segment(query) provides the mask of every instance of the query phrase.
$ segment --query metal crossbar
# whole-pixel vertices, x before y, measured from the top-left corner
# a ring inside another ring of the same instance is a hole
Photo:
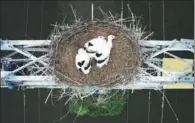
[[[170,41],[150,40],[146,40],[138,42],[142,48],[143,52],[149,54],[149,55],[144,62],[145,66],[141,67],[140,70],[143,74],[138,80],[132,83],[125,85],[118,85],[112,88],[115,89],[158,89],[163,87],[163,85],[171,84],[176,83],[189,83],[194,84],[194,73],[187,70],[192,68],[194,63],[191,63],[185,59],[180,57],[173,53],[170,53],[170,51],[188,51],[194,55],[194,40],[188,39],[184,39],[178,40],[174,40]],[[8,82],[13,82],[18,85],[23,86],[30,88],[62,88],[62,86],[56,83],[54,76],[45,72],[48,66],[47,59],[48,61],[47,54],[47,50],[52,40],[1,40],[1,52],[13,52],[3,56],[1,59],[2,68],[1,71],[1,87],[6,87]],[[172,72],[164,70],[162,66],[163,59],[158,57],[158,56],[162,54],[166,54],[170,56],[174,59],[181,61],[187,65],[187,67],[180,71]],[[12,70],[6,70],[6,66],[11,66],[12,63],[18,64],[23,62],[23,65],[17,67]],[[23,75],[15,74],[25,69],[30,72],[29,74]],[[14,56],[18,54],[25,56],[25,58],[14,58]],[[39,52],[39,56],[38,56],[36,52]],[[162,76],[163,73],[167,76]]]

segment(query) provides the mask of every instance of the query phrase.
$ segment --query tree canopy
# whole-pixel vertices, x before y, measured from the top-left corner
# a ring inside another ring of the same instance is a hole
[[[83,100],[76,98],[72,99],[69,103],[69,108],[72,108],[71,112],[74,113],[75,113],[80,116],[87,115],[92,116],[90,117],[107,116],[113,116],[118,115],[122,112],[124,105],[126,102],[126,94],[124,91],[120,90],[112,90],[105,94],[100,95],[98,96],[94,94],[90,96],[83,99]]]

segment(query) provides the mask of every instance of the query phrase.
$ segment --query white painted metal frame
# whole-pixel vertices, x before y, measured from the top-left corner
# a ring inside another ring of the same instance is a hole
[[[139,81],[124,86],[120,85],[113,88],[128,89],[158,89],[162,88],[166,84],[179,83],[183,82],[184,83],[194,83],[194,79],[193,72],[188,72],[187,70],[193,67],[193,64],[169,52],[170,51],[188,51],[194,54],[194,40],[186,39],[179,40],[166,41],[152,40],[147,40],[138,42],[142,48],[143,46],[143,52],[149,54],[148,58],[144,62],[148,67],[139,69],[144,73]],[[16,64],[20,62],[24,62],[24,65],[19,67],[12,71],[6,71],[2,66],[1,75],[1,87],[6,87],[8,82],[13,82],[21,86],[25,86],[29,88],[65,88],[55,82],[54,77],[43,72],[46,71],[48,66],[47,49],[46,47],[50,45],[51,41],[49,40],[1,40],[1,52],[12,51],[12,53],[2,57],[1,62],[3,67],[6,63],[8,66],[10,62],[15,62]],[[156,57],[161,54],[166,54],[176,59],[180,60],[189,66],[183,70],[175,72],[169,72],[164,70],[160,64],[163,60]],[[27,68],[30,72],[31,70],[30,75],[24,75],[18,76],[13,74],[25,69],[23,68]],[[12,57],[17,54],[21,54],[26,58],[14,58]],[[153,70],[158,75],[153,75],[146,70]],[[41,52],[42,56],[35,56],[35,52]],[[168,76],[162,76],[158,73],[163,73]],[[42,71],[42,74],[37,74]]]

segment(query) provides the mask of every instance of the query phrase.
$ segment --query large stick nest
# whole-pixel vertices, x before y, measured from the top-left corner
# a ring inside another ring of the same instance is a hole
[[[52,40],[52,43],[50,51],[51,66],[53,67],[53,73],[56,77],[59,83],[80,86],[86,86],[84,85],[93,86],[98,86],[102,87],[113,86],[120,83],[129,82],[138,74],[138,69],[141,65],[141,57],[142,55],[141,50],[138,44],[138,40],[140,40],[140,35],[138,35],[136,31],[125,26],[113,22],[105,21],[101,21],[91,21],[79,22],[71,26],[67,29],[58,30],[59,37]],[[107,65],[100,69],[93,65],[90,73],[86,75],[80,72],[76,69],[75,62],[75,57],[79,48],[83,47],[86,42],[98,36],[107,36],[111,34],[117,37],[113,42],[113,47],[111,53],[110,59]]]

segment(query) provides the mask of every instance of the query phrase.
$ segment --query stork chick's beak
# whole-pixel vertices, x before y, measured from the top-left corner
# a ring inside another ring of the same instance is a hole
[[[116,39],[116,36],[113,36],[113,39]]]

